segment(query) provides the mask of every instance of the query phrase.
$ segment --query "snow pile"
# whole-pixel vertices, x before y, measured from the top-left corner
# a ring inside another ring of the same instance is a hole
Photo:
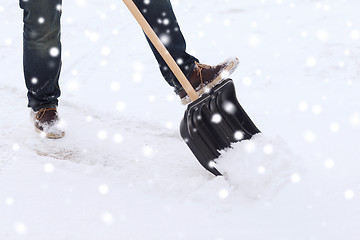
[[[299,181],[299,172],[303,172],[302,162],[300,158],[289,149],[285,141],[279,137],[271,137],[264,134],[258,134],[253,136],[251,140],[246,140],[233,144],[233,149],[224,150],[217,161],[217,168],[234,187],[246,197],[253,199],[270,198],[283,186],[291,181]]]

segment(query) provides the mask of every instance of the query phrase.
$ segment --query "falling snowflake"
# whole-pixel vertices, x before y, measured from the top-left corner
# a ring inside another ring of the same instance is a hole
[[[142,80],[142,73],[138,72],[137,72],[133,74],[133,81],[136,82],[141,82]]]
[[[106,46],[104,46],[101,50],[101,54],[104,56],[109,56],[111,52],[110,48]]]
[[[265,154],[269,154],[268,155],[273,153],[273,146],[271,144],[267,144],[264,146],[264,150]]]
[[[308,104],[306,102],[303,102],[299,103],[298,107],[300,111],[305,112],[308,110]]]
[[[254,47],[259,45],[260,44],[260,40],[258,36],[254,35],[250,36],[248,39],[248,43],[252,46]]]
[[[166,19],[162,19],[164,20],[162,21],[164,25],[169,25],[170,21],[169,19],[165,18]]]
[[[115,143],[119,143],[123,142],[123,136],[119,134],[115,134],[113,138],[113,139]]]
[[[223,108],[227,113],[231,114],[235,114],[236,110],[236,106],[231,102],[229,101],[227,101],[223,103]]]
[[[238,141],[242,140],[244,137],[244,133],[241,131],[236,131],[234,134],[234,138]]]
[[[103,222],[110,225],[114,223],[114,218],[112,214],[108,212],[104,212],[101,214],[101,218]]]
[[[87,122],[92,122],[93,121],[93,117],[91,116],[87,116],[86,119]]]
[[[299,183],[301,179],[300,175],[296,173],[295,173],[291,175],[291,181],[294,183]]]
[[[4,41],[5,45],[10,46],[12,43],[12,39],[8,38],[7,37]]]
[[[50,56],[55,57],[59,56],[60,52],[60,51],[57,47],[53,47],[49,50]]]
[[[176,61],[178,65],[182,65],[184,62],[182,58],[178,58]]]
[[[101,184],[98,189],[101,194],[107,194],[109,191],[109,186],[105,184]]]
[[[107,60],[103,59],[102,61],[101,59],[100,65],[102,66],[106,66],[108,64]]]
[[[247,142],[246,143],[245,148],[246,152],[251,153],[255,151],[256,147],[254,143],[249,141]]]
[[[20,222],[16,222],[18,223],[15,223],[14,228],[17,233],[21,235],[23,235],[27,233],[27,227],[24,223]]]
[[[339,132],[340,128],[340,125],[338,123],[334,122],[335,123],[331,123],[330,126],[330,130],[335,133],[338,132]]]
[[[69,24],[73,23],[73,19],[71,17],[67,17],[69,18],[66,18],[66,23]]]
[[[302,37],[306,38],[308,35],[309,34],[305,31],[304,30],[301,34]]]
[[[317,36],[318,40],[325,42],[329,40],[329,35],[327,31],[323,30],[318,30],[317,32]]]
[[[314,105],[312,109],[312,112],[317,115],[322,113],[322,107],[319,105]]]
[[[166,99],[168,99],[166,100],[170,102],[174,101],[175,98],[173,94],[169,94],[170,95],[167,95]]]
[[[231,24],[231,20],[229,19],[225,19],[224,21],[224,25],[227,26],[229,26]]]
[[[173,129],[174,125],[172,122],[167,122],[165,125],[167,129]]]
[[[169,35],[167,34],[163,34],[159,36],[159,37],[161,41],[164,45],[168,45],[171,41],[171,39]]]
[[[353,190],[349,189],[344,192],[344,197],[348,200],[352,200],[354,198],[355,194]]]
[[[126,108],[126,104],[124,102],[120,101],[116,103],[116,109],[120,111],[124,111]]]
[[[246,77],[242,79],[242,83],[246,86],[250,86],[252,83],[252,79],[248,77]]]
[[[103,20],[104,19],[106,19],[107,15],[103,13],[102,12],[99,16],[99,18]]]
[[[76,0],[76,4],[81,7],[85,6],[87,4],[87,0]]]
[[[215,168],[216,167],[216,163],[214,161],[210,161],[208,164],[209,167],[211,168]],[[187,142],[190,140],[186,139],[183,141]]]
[[[325,11],[329,11],[330,9],[330,5],[325,4],[323,7],[324,12]]]
[[[333,160],[331,159],[326,159],[324,163],[324,166],[329,169],[333,168],[335,164]]]
[[[360,124],[360,113],[355,113],[350,117],[350,121],[351,125],[355,126],[359,126]]]
[[[38,19],[38,23],[41,24],[45,23],[45,18],[43,17],[39,17]]]
[[[99,34],[97,32],[93,32],[88,30],[85,30],[84,34],[86,34],[84,35],[90,39],[90,41],[96,42],[99,38]]]
[[[13,151],[19,151],[20,147],[18,143],[14,143],[12,147]]]
[[[356,30],[354,30],[352,31],[350,36],[352,40],[359,40],[360,38],[360,31]]]
[[[67,89],[70,91],[77,91],[80,87],[80,83],[76,80],[71,80],[73,81],[69,81],[67,84]]]
[[[211,119],[212,122],[216,124],[220,123],[222,120],[222,118],[220,114],[217,113],[213,115]]]
[[[54,165],[50,163],[46,163],[44,166],[44,168],[43,168],[46,173],[52,173],[54,170]]]
[[[110,86],[111,90],[116,91],[118,91],[120,88],[120,83],[116,81],[113,81]]]
[[[207,23],[211,23],[212,20],[210,15],[207,15],[205,19],[206,24]]]
[[[100,140],[105,140],[107,137],[107,132],[103,130],[99,130],[101,131],[98,131],[97,135]]]
[[[308,67],[312,67],[316,66],[317,62],[315,58],[313,57],[309,57],[306,62],[306,64]]]
[[[7,197],[5,201],[6,205],[8,205],[10,206],[14,204],[14,199],[10,197],[8,197],[8,199]]]
[[[148,99],[150,102],[154,102],[156,99],[156,97],[154,95],[150,95],[149,97],[148,95]]]
[[[314,143],[316,139],[316,135],[311,131],[306,131],[303,136],[304,136],[305,141],[309,142],[310,143]]]
[[[258,172],[259,174],[263,174],[267,171],[266,170],[264,166],[260,166],[259,168],[258,166]]]
[[[218,194],[220,195],[218,196],[222,199],[226,199],[229,195],[229,191],[226,189],[221,189]]]
[[[134,69],[133,80],[135,82],[140,82],[142,79],[143,72],[145,68],[143,63],[138,61],[137,61],[133,63],[133,71]]]
[[[262,74],[262,73],[261,69],[257,69],[255,72],[255,73],[257,76],[261,76]]]

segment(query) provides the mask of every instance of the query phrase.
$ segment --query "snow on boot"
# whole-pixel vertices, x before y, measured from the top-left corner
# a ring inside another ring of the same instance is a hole
[[[66,132],[62,129],[61,122],[58,116],[57,109],[55,108],[43,108],[36,112],[31,110],[31,118],[33,121],[36,131],[38,132],[43,136],[50,139],[58,139],[64,137],[65,133]]]
[[[225,61],[215,66],[211,66],[195,62],[194,70],[189,79],[188,79],[192,86],[195,90],[199,97],[200,96],[207,91],[208,91],[215,86],[220,83],[236,70],[239,64],[239,60],[236,58],[230,58]],[[185,105],[192,102],[183,88],[178,94],[183,104]]]

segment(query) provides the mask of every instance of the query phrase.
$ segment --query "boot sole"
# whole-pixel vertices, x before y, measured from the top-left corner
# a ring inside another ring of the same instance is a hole
[[[36,132],[40,134],[40,135],[45,137],[49,139],[59,139],[64,137],[65,136],[65,132],[63,132],[60,134],[44,133],[46,132],[42,131],[35,127]]]

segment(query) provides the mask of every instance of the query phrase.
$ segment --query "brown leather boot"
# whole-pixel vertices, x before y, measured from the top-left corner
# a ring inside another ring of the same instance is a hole
[[[31,116],[32,120],[33,120],[36,131],[40,133],[41,135],[50,139],[56,139],[64,137],[65,133],[61,126],[60,125],[60,120],[58,116],[57,109],[55,108],[43,108],[36,112],[32,111]]]
[[[209,90],[215,86],[220,83],[236,70],[239,64],[239,60],[236,58],[230,58],[225,61],[215,66],[211,66],[195,62],[194,70],[192,74],[189,79],[188,79],[198,95],[199,97],[205,92]],[[185,105],[191,102],[191,101],[184,89],[182,89],[179,94],[178,94],[183,104]]]

